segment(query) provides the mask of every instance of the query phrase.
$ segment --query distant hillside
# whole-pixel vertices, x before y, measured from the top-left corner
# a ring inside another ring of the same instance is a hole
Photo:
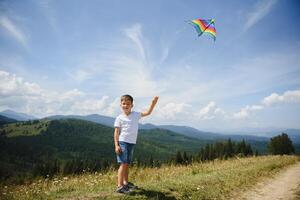
[[[244,139],[245,140],[260,141],[265,142],[269,140],[269,138],[265,137],[254,136],[250,135],[241,135],[227,134],[223,134],[208,132],[198,131],[200,130],[191,127],[185,126],[164,125],[163,125],[158,127],[162,128],[167,129],[172,131],[186,136],[195,138],[199,139],[212,140],[222,140],[230,138],[235,141],[240,141]]]
[[[282,133],[287,133],[294,144],[297,144],[297,147],[300,143],[300,129],[285,129],[271,132],[267,132],[263,134],[257,135],[254,134],[256,133],[239,133],[237,132],[233,134],[231,134],[228,132],[223,134],[217,133],[200,131],[200,130],[190,127],[186,126],[164,125],[157,126],[150,124],[146,124],[147,129],[155,127],[166,129],[189,137],[200,139],[209,140],[221,140],[230,138],[235,141],[239,141],[244,140],[255,142],[253,141],[262,142],[267,142],[271,139],[270,138],[281,134]]]
[[[55,120],[53,119],[79,119],[93,122],[97,123],[111,127],[115,126],[114,125],[115,118],[107,116],[105,116],[97,114],[93,114],[89,115],[57,115],[49,116],[43,119]],[[156,129],[161,127],[151,124],[141,124],[140,122],[139,127],[139,129]]]
[[[227,134],[223,134],[208,132],[201,131],[197,129],[190,127],[186,126],[166,125],[157,125],[151,124],[147,123],[149,124],[139,124],[139,129],[141,130],[162,129],[168,130],[185,136],[203,140],[219,140],[231,138],[232,139],[238,141],[245,139],[246,140],[265,141],[269,140],[269,138],[250,135],[243,135]],[[108,126],[113,127],[114,121],[116,119],[111,117],[95,114],[91,115],[87,115],[85,116],[77,115],[58,115],[46,117],[45,119],[78,119],[85,120],[97,123]]]
[[[268,128],[248,128],[243,131],[237,132],[238,131],[226,132],[222,132],[222,134],[214,132],[201,131],[192,127],[187,126],[165,125],[156,125],[148,123],[146,124],[139,124],[139,129],[143,129],[147,130],[152,129],[166,129],[185,136],[199,139],[204,140],[221,140],[230,138],[236,141],[247,140],[254,141],[265,142],[269,141],[270,137],[273,137],[282,133],[282,132],[287,133],[290,137],[294,144],[300,144],[300,129],[290,129]],[[42,119],[47,119],[51,120],[58,119],[79,119],[97,123],[100,124],[111,127],[113,127],[114,122],[115,118],[96,114],[86,115],[87,116],[79,115],[56,115],[47,117]],[[33,116],[27,115],[28,114],[18,113],[10,110],[6,110],[1,112],[0,111],[0,115],[13,119],[20,121],[28,120],[33,119],[37,119]]]
[[[47,119],[52,120],[63,119],[79,119],[88,121],[93,122],[107,126],[112,127],[113,127],[115,119],[115,118],[110,117],[96,114],[93,114],[89,115],[85,115],[87,116],[79,115],[58,115],[50,116],[43,119]]]
[[[47,169],[57,168],[53,164],[60,168],[67,169],[75,163],[80,166],[81,162],[89,168],[103,168],[111,163],[115,163],[115,158],[113,138],[113,128],[96,123],[77,119],[61,119],[59,120],[38,120],[14,123],[6,125],[0,129],[1,136],[0,139],[0,154],[1,158],[0,163],[0,177],[5,178],[13,176],[23,176],[29,173],[38,174],[41,172],[49,173]],[[203,146],[205,141],[196,140],[167,130],[157,129],[145,130],[140,131],[138,142],[135,149],[135,158],[141,161],[148,162],[149,158],[160,161],[165,161],[169,159],[177,153],[177,151],[196,152]]]
[[[177,133],[183,134],[183,135],[195,138],[202,139],[206,139],[213,140],[223,138],[225,138],[224,135],[219,134],[215,133],[199,131],[200,130],[191,127],[185,126],[166,125],[165,125],[161,125],[158,127],[165,129],[170,130]],[[228,138],[227,136],[226,138]]]
[[[9,123],[17,122],[17,120],[10,118],[9,118],[5,116],[0,115],[0,125],[1,125]]]
[[[139,131],[137,148],[143,148],[143,151],[140,151],[142,157],[146,155],[150,156],[151,154],[154,158],[161,153],[153,150],[157,149],[162,151],[166,151],[165,153],[168,157],[173,156],[179,151],[185,151],[189,153],[194,153],[198,151],[207,143],[213,142],[209,140],[202,140],[196,139],[189,137],[164,129],[151,129],[149,130],[141,130]],[[146,150],[150,152],[147,154],[141,153]],[[138,153],[138,150],[135,151]]]
[[[245,135],[257,137],[258,136],[265,138],[270,138],[282,134],[280,133],[285,133],[289,135],[290,139],[296,144],[300,144],[300,129],[294,129],[276,128],[249,128],[239,131],[232,131],[230,132],[226,131],[225,134],[228,135]]]
[[[29,115],[22,113],[17,112],[10,110],[5,110],[1,112],[0,111],[0,115],[13,119],[17,120],[18,121],[23,121],[37,119],[37,118],[31,115]]]

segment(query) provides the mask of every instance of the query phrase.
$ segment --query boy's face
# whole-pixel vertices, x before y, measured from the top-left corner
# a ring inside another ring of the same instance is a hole
[[[129,114],[130,113],[133,106],[132,102],[129,100],[122,100],[121,103],[121,107],[123,111],[125,114]]]

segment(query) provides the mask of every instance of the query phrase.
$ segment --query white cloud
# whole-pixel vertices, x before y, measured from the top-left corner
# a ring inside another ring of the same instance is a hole
[[[276,94],[278,93],[273,93],[269,96],[264,98],[262,102],[263,104],[267,106],[271,106],[275,104],[284,103],[300,103],[300,90],[296,90],[292,91],[287,91],[282,95]]]
[[[261,0],[263,1],[258,1],[258,2],[255,6],[254,10],[248,14],[247,20],[244,26],[244,30],[247,30],[257,23],[267,15],[271,11],[273,7],[277,2],[277,0]]]
[[[85,94],[84,93],[80,91],[76,88],[75,89],[68,91],[61,95],[59,98],[60,99],[64,101],[65,100],[74,100],[76,98],[81,97]]]
[[[98,99],[87,94],[77,89],[76,88],[68,91],[61,92],[45,90],[35,83],[29,82],[24,81],[22,77],[19,77],[14,74],[11,74],[5,71],[0,71],[0,98],[1,96],[0,105],[1,103],[0,109],[11,109],[17,111],[23,112],[41,117],[48,115],[61,114],[90,114],[95,113],[107,115],[114,113],[113,107],[109,102],[109,96],[103,96]]]
[[[233,118],[238,119],[245,119],[251,116],[250,115],[250,114],[259,110],[263,110],[264,109],[268,106],[269,107],[280,104],[285,103],[291,104],[292,103],[300,103],[300,90],[295,90],[291,91],[287,91],[282,95],[276,94],[278,93],[273,93],[263,99],[261,104],[257,105],[252,105],[250,106],[248,105],[240,110],[239,112],[233,114]]]
[[[42,90],[38,84],[32,83],[24,81],[22,77],[17,77],[15,74],[11,74],[5,71],[0,71],[0,96],[2,97],[15,96],[34,96],[41,95],[42,91]]]
[[[170,119],[172,120],[182,118],[179,116],[183,116],[187,114],[187,109],[191,107],[191,105],[184,103],[178,103],[170,102],[160,106],[159,106],[156,108],[157,112],[157,117],[163,119]]]
[[[0,16],[0,26],[2,26],[10,35],[12,37],[22,45],[27,48],[27,37],[25,35],[17,25],[11,21],[8,17],[4,16]]]
[[[234,112],[233,118],[238,119],[244,119],[248,118],[251,113],[255,111],[262,110],[264,107],[261,105],[253,105],[251,106],[247,105],[246,107],[242,108],[239,112],[235,113]]]
[[[76,114],[83,115],[96,113],[113,117],[120,113],[120,104],[119,97],[112,99],[106,95],[96,97],[82,91],[77,88],[61,92],[55,91],[50,91],[40,87],[37,83],[27,82],[23,78],[5,71],[0,71],[0,109],[10,109],[35,115],[41,117],[58,114]],[[172,97],[168,96],[161,96],[159,103],[155,109],[155,111],[149,120],[160,124],[165,123],[169,123],[184,124],[188,125],[206,123],[224,123],[224,120],[228,119],[226,112],[218,106],[214,101],[210,101],[208,104],[197,111],[191,104],[184,102],[176,103]],[[261,104],[249,105],[243,108],[238,112],[233,114],[230,119],[248,119],[257,112],[277,104],[288,103],[300,103],[300,90],[285,91],[282,95],[274,93],[264,98]],[[142,108],[148,108],[149,104],[148,100],[145,105],[141,101],[137,106],[138,111]],[[138,101],[146,98],[137,98]]]
[[[211,101],[204,107],[199,110],[201,111],[196,112],[195,115],[198,118],[202,120],[207,120],[214,119],[219,116],[225,116],[225,112],[220,108],[217,106],[215,102]]]
[[[73,113],[88,114],[97,113],[101,112],[102,114],[104,109],[105,110],[108,105],[108,96],[104,96],[100,99],[85,99],[81,101],[76,101],[71,105],[70,110]]]

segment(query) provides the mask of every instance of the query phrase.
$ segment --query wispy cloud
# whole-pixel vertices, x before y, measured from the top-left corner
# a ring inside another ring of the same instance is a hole
[[[246,22],[244,26],[244,30],[247,30],[257,23],[267,15],[269,14],[273,7],[277,2],[277,0],[261,0],[263,1],[258,1],[255,5],[254,9],[250,12],[248,13]]]
[[[85,81],[92,78],[93,76],[92,72],[87,69],[80,68],[76,70],[73,72],[68,74],[72,77],[72,78],[79,82]]]
[[[226,73],[218,74],[214,77],[216,78],[210,81],[213,82],[209,89],[215,91],[216,95],[214,99],[220,102],[225,99],[231,98],[235,98],[240,97],[246,95],[251,95],[271,90],[275,87],[289,87],[292,85],[296,85],[299,83],[300,79],[298,75],[300,68],[300,63],[298,57],[299,51],[283,51],[275,53],[268,53],[260,55],[256,57],[251,57],[242,61],[240,61],[231,67]]]
[[[142,27],[141,24],[137,23],[126,29],[124,31],[127,37],[128,37],[137,45],[139,52],[139,53],[144,61],[146,58],[145,51],[143,43]]]
[[[169,50],[170,50],[168,46],[165,45],[162,50],[161,56],[159,64],[160,65],[168,58],[169,54]]]
[[[54,32],[58,32],[58,27],[57,15],[55,10],[52,5],[54,1],[50,0],[38,0],[36,1],[41,10],[49,24],[53,30]]]
[[[0,16],[0,26],[7,31],[12,38],[13,38],[23,46],[27,48],[28,48],[27,44],[27,40],[28,40],[26,36],[22,31],[12,20],[5,16]]]
[[[70,73],[70,76],[77,81],[82,81],[89,80],[101,85],[105,84],[107,86],[107,90],[115,91],[118,93],[130,93],[136,97],[146,97],[155,95],[161,91],[162,89],[153,75],[153,68],[146,58],[147,50],[143,42],[145,39],[143,35],[141,24],[136,23],[122,30],[124,34],[117,41],[111,41],[106,50],[92,52],[79,62],[77,69]],[[98,78],[102,76],[102,80]],[[110,84],[105,83],[109,82]]]

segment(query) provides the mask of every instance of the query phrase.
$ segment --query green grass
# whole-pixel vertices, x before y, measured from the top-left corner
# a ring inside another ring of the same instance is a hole
[[[204,163],[196,163],[186,166],[164,166],[160,168],[138,168],[134,167],[130,169],[130,179],[142,189],[137,190],[129,195],[122,195],[114,193],[116,181],[116,171],[109,171],[106,173],[95,173],[91,174],[87,173],[79,176],[57,177],[53,179],[39,179],[33,182],[18,186],[10,185],[1,185],[1,190],[0,199],[98,199],[228,199],[232,197],[238,197],[238,195],[264,178],[272,176],[285,167],[299,161],[299,157],[293,156],[262,156],[260,157],[238,158],[227,160],[216,160],[212,162]]]
[[[5,131],[7,137],[27,136],[30,136],[39,135],[41,132],[46,130],[50,122],[51,121],[45,120],[40,120],[36,122],[38,123],[30,124],[26,124],[26,122],[18,122],[4,125],[2,128],[0,128],[1,131]]]

